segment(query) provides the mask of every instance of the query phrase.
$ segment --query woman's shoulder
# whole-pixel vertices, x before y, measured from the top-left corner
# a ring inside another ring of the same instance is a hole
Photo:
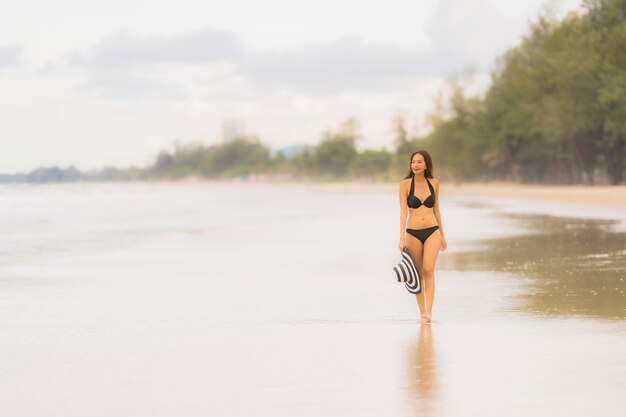
[[[434,177],[430,179],[429,179],[433,185],[438,185],[440,183],[439,179],[438,179]]]
[[[399,188],[400,190],[405,192],[408,194],[410,186],[410,183],[411,179],[409,178],[407,179],[402,179],[399,183]]]

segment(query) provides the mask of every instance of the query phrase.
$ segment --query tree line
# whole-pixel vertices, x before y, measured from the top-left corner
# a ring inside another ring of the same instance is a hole
[[[157,178],[176,179],[192,175],[209,178],[244,178],[252,175],[276,178],[305,178],[323,181],[362,178],[385,181],[398,176],[399,172],[390,172],[393,162],[401,156],[385,150],[366,150],[358,153],[356,145],[361,136],[359,122],[354,118],[349,118],[338,125],[337,129],[326,129],[317,145],[304,147],[300,152],[289,156],[281,151],[274,153],[254,135],[248,135],[237,137],[229,141],[209,146],[198,144],[176,144],[172,152],[162,151],[154,164],[150,169],[152,175]]]

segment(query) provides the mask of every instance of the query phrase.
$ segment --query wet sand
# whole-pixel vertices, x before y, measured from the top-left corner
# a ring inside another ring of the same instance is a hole
[[[500,271],[522,280],[526,288],[517,298],[519,302],[515,308],[543,316],[567,316],[598,317],[610,319],[626,319],[626,234],[613,228],[621,223],[616,220],[600,220],[556,217],[543,215],[509,214],[506,218],[523,226],[529,233],[521,235],[484,239],[473,249],[454,254],[439,266],[456,271],[470,271],[475,270]]]
[[[583,275],[575,276],[567,292],[557,288],[569,274],[555,276],[572,258],[596,275],[614,280],[605,258],[588,256],[596,250],[583,242],[601,243],[597,251],[618,256],[622,238],[613,219],[577,220],[571,217],[571,206],[535,203],[534,210],[548,212],[549,216],[530,215],[526,205],[518,206],[517,201],[456,196],[441,201],[449,247],[439,258],[432,325],[420,325],[416,301],[392,276],[391,267],[397,260],[397,198],[393,189],[343,192],[327,188],[257,187],[208,184],[78,184],[27,189],[2,188],[0,227],[6,239],[0,257],[0,405],[3,415],[22,417],[81,415],[186,416],[226,415],[317,416],[469,416],[622,415],[626,413],[625,319],[619,315],[617,293],[603,292],[601,302],[595,304]],[[537,257],[553,248],[560,265]],[[564,295],[570,290],[587,298],[581,304]],[[551,277],[549,286],[538,291],[534,286]],[[541,301],[553,293],[559,300]],[[623,262],[613,268],[622,274]],[[556,216],[560,209],[570,216]]]

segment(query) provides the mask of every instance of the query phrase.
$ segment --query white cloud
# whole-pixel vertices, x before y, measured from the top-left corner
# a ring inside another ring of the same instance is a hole
[[[229,76],[248,79],[247,88],[274,89],[288,89],[305,93],[325,95],[346,92],[391,92],[405,87],[406,78],[419,77],[446,76],[471,69],[483,75],[489,72],[496,55],[514,44],[525,30],[527,22],[502,7],[507,4],[502,1],[491,2],[482,0],[440,0],[424,30],[430,41],[430,47],[422,45],[410,47],[381,42],[365,41],[356,35],[289,48],[274,48],[257,51],[243,45],[237,34],[222,30],[209,29],[174,35],[134,36],[125,31],[111,34],[83,52],[74,52],[67,57],[67,64],[85,68],[88,72],[87,81],[79,85],[79,91],[97,93],[102,97],[124,99],[151,98],[155,100],[183,99],[188,97],[185,79],[177,80],[165,71],[180,71],[183,66],[198,68],[193,78],[206,80],[198,86],[201,91],[208,84],[215,85],[215,81],[206,76],[206,63],[217,62],[230,65],[231,72],[219,74],[220,81],[228,83]],[[180,64],[178,70],[174,65],[163,70],[163,64]],[[223,89],[218,88],[211,88],[214,94]]]
[[[95,70],[90,72],[89,78],[77,87],[77,91],[82,92],[95,92],[101,97],[106,99],[129,100],[127,99],[168,100],[183,100],[189,98],[189,94],[182,84],[161,79],[152,79],[145,74],[140,76],[132,73],[126,70]]]
[[[176,63],[199,64],[214,61],[239,59],[242,53],[243,47],[234,34],[223,31],[207,29],[202,31],[192,32],[180,35],[168,36],[161,35],[145,37],[134,37],[126,32],[121,32],[110,35],[84,53],[77,52],[68,56],[67,60],[71,65],[102,69],[107,68],[112,68],[153,65],[165,63]]]
[[[0,46],[0,68],[5,67],[14,67],[19,65],[21,57],[22,52],[22,48],[14,45],[15,46]]]
[[[432,41],[433,58],[438,61],[448,61],[452,67],[475,66],[479,72],[488,71],[497,53],[503,52],[505,47],[510,47],[526,26],[526,22],[512,17],[503,16],[489,1],[479,0],[440,0],[439,4],[432,19],[426,27],[426,31]]]
[[[345,89],[352,91],[356,88],[381,87],[385,90],[390,85],[386,83],[377,83],[376,80],[382,80],[394,77],[404,77],[420,75],[433,74],[433,62],[429,62],[428,54],[417,48],[409,48],[379,43],[366,43],[354,37],[340,39],[330,43],[319,44],[283,51],[267,51],[248,55],[242,66],[242,73],[259,82],[269,82],[294,86],[307,86],[309,92],[313,86],[323,89],[326,83],[339,92]],[[364,80],[367,84],[359,81]]]
[[[380,43],[365,42],[355,37],[342,38],[335,41],[282,50],[251,51],[244,48],[233,34],[221,31],[206,30],[182,35],[141,38],[124,33],[109,36],[83,53],[73,53],[67,59],[68,66],[87,70],[87,80],[79,85],[78,92],[98,93],[101,97],[123,99],[151,98],[155,100],[188,99],[187,88],[188,80],[181,76],[177,78],[172,76],[185,70],[206,81],[197,86],[202,89],[203,85],[215,84],[215,80],[206,76],[210,63],[228,65],[230,72],[217,74],[221,82],[228,82],[229,77],[249,80],[245,88],[272,89],[289,89],[295,92],[326,95],[347,92],[390,92],[406,88],[405,84],[409,78],[448,75],[457,69],[458,57],[442,57],[437,50],[415,47],[411,48]]]
[[[205,63],[220,63],[240,60],[243,54],[243,46],[234,34],[223,31],[207,29],[183,34],[168,36],[163,35],[142,37],[133,36],[126,32],[120,32],[107,36],[95,45],[82,52],[75,52],[67,56],[64,63],[73,69],[83,69],[87,75],[86,80],[77,85],[77,91],[96,95],[106,99],[131,100],[184,100],[189,98],[189,90],[180,67],[197,67],[196,75],[201,76],[206,69]]]

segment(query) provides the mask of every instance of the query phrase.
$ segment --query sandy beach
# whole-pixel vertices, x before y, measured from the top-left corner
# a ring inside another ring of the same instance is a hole
[[[527,185],[511,183],[472,183],[461,185],[448,185],[441,191],[443,195],[473,196],[477,195],[513,199],[528,199],[554,202],[573,203],[626,208],[626,185],[614,186],[559,186],[537,185]]]
[[[518,199],[565,203],[574,203],[611,208],[626,208],[626,185],[609,186],[605,185],[593,186],[573,185],[569,186],[555,185],[533,185],[505,182],[491,182],[487,183],[466,183],[462,184],[442,183],[441,188],[442,198],[447,196],[472,197],[493,197],[505,199]],[[331,183],[297,182],[247,181],[210,181],[216,184],[230,185],[235,184],[244,187],[298,188],[310,190],[350,192],[379,191],[393,191],[397,190],[398,183],[364,182],[339,182]]]

